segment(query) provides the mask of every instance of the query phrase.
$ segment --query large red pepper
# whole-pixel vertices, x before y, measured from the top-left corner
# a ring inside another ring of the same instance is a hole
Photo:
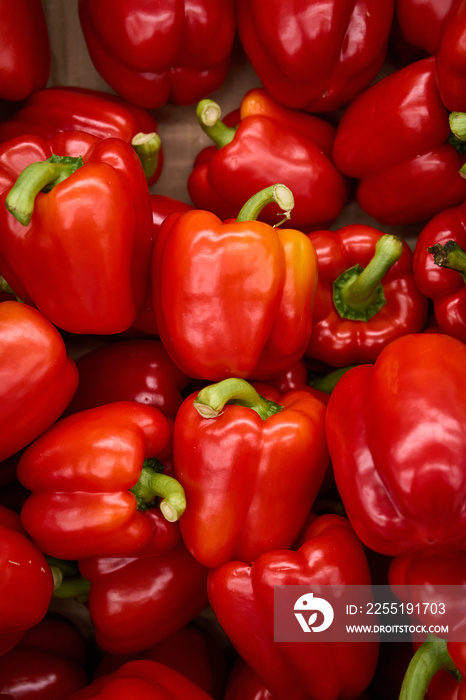
[[[153,184],[160,176],[163,165],[163,151],[158,133],[158,123],[151,113],[128,103],[116,96],[101,91],[80,87],[56,86],[40,90],[31,95],[12,116],[0,123],[0,143],[27,134],[36,134],[48,139],[62,131],[84,131],[101,138],[120,138],[133,146],[140,157],[144,167],[149,184]]]
[[[112,5],[112,11],[109,15],[107,0],[79,0],[79,18],[89,53],[96,70],[115,92],[130,102],[144,108],[157,109],[167,102],[183,105],[193,104],[219,88],[225,80],[229,68],[236,26],[234,0],[189,0],[172,0],[162,3],[148,3],[143,0],[120,0]]]
[[[7,0],[0,0],[0,20],[1,34],[0,41],[2,57],[0,69],[0,98],[12,101],[21,101],[37,90],[44,88],[49,77],[51,62],[51,56],[48,30],[43,7],[41,0],[22,0],[12,3]]]
[[[399,237],[383,233],[370,225],[350,224],[336,231],[319,231],[308,235],[316,251],[318,263],[318,282],[315,299],[312,334],[305,356],[339,367],[374,361],[382,348],[398,336],[423,330],[427,318],[428,300],[418,289],[413,276],[411,249]]]
[[[0,388],[1,400],[0,423],[0,461],[4,460],[25,447],[58,419],[72,399],[78,384],[78,373],[75,363],[67,354],[65,343],[55,327],[38,311],[31,306],[14,301],[0,302]]]
[[[252,565],[236,561],[229,562],[210,572],[208,587],[210,603],[220,623],[242,658],[263,681],[275,700],[336,700],[342,698],[355,698],[367,688],[375,671],[379,646],[377,642],[342,643],[274,642],[274,586],[333,585],[370,585],[370,573],[362,545],[344,517],[333,515],[323,515],[314,520],[307,531],[302,545],[297,551],[287,550],[270,551],[258,557]]]
[[[441,34],[436,53],[436,71],[438,86],[443,102],[449,111],[466,111],[466,99],[465,95],[466,85],[466,72],[464,65],[466,58],[465,42],[466,34],[466,2],[462,0],[454,0],[441,26]]]
[[[96,556],[117,556],[130,555],[143,549],[151,539],[153,532],[150,506],[157,504],[157,496],[165,497],[159,506],[168,520],[178,520],[184,508],[184,492],[174,479],[156,471],[158,467],[145,460],[167,456],[171,449],[171,423],[157,408],[131,401],[122,401],[79,412],[62,419],[44,433],[24,452],[18,464],[17,472],[20,482],[32,492],[21,509],[21,518],[25,528],[45,553],[58,558],[72,560]]]
[[[19,137],[6,142],[0,149],[0,225],[2,232],[0,244],[0,270],[19,298],[37,307],[56,326],[72,333],[111,334],[126,330],[134,321],[136,314],[146,295],[153,233],[149,189],[140,163],[132,147],[119,138],[100,139],[86,132],[60,132],[48,141],[39,136]]]
[[[251,562],[260,554],[270,549],[290,546],[305,523],[325,474],[328,458],[324,429],[325,405],[310,393],[297,391],[280,396],[274,391],[274,400],[262,397],[245,380],[229,379],[194,393],[184,401],[177,414],[174,433],[174,463],[175,475],[185,489],[188,504],[180,524],[183,540],[193,556],[206,566],[213,568],[233,559]],[[290,475],[290,463],[294,469]]]
[[[448,112],[442,102],[436,81],[435,56],[415,62],[387,76],[368,88],[353,101],[343,115],[338,127],[333,150],[333,158],[336,165],[343,173],[357,180],[356,199],[361,208],[379,222],[388,225],[405,225],[423,222],[445,208],[459,204],[466,198],[466,181],[460,176],[459,171],[466,158],[465,154],[460,154],[448,140],[451,135]]]
[[[292,3],[284,3],[279,0],[237,0],[238,28],[239,38],[247,56],[265,89],[277,101],[288,106],[313,112],[328,112],[341,108],[371,83],[384,63],[394,8],[394,0],[328,0],[321,2],[298,0]]]
[[[300,229],[329,226],[340,213],[347,199],[348,192],[345,180],[332,163],[331,152],[335,134],[335,127],[318,117],[285,107],[274,100],[260,87],[246,92],[241,102],[239,113],[235,111],[221,122],[219,105],[211,100],[204,100],[197,106],[197,116],[202,127],[218,147],[207,147],[198,154],[187,182],[188,192],[196,207],[213,212],[222,219],[235,218],[245,202],[258,191],[277,181],[277,177],[292,191],[295,202],[292,217],[293,226]],[[277,209],[274,205],[261,213],[261,219],[272,225],[277,222]],[[239,116],[239,123],[231,125],[234,115]]]
[[[424,295],[433,301],[433,310],[436,323],[440,331],[466,342],[466,285],[465,281],[466,265],[466,201],[459,206],[446,209],[431,219],[422,230],[416,240],[413,262],[413,269],[417,285]]]
[[[466,345],[445,334],[419,333],[404,336],[393,341],[381,351],[374,365],[362,365],[352,368],[341,377],[332,393],[327,407],[326,432],[335,479],[346,512],[355,530],[365,545],[377,552],[392,556],[424,549],[431,551],[461,549],[466,545],[466,513],[464,506],[466,495],[466,434],[464,428],[466,420]]]
[[[289,190],[282,185],[275,185],[259,193],[245,205],[234,222],[224,222],[208,211],[198,210],[170,216],[162,223],[154,245],[152,272],[153,280],[153,303],[159,335],[169,355],[188,376],[215,381],[228,377],[253,377],[257,379],[274,375],[302,357],[310,338],[317,268],[315,250],[306,235],[294,229],[275,229],[263,222],[256,221],[258,213],[269,202],[280,201],[284,210],[289,211],[293,204]]]

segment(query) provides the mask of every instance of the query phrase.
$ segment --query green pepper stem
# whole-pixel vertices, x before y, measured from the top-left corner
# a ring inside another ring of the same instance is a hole
[[[36,162],[29,165],[21,172],[6,198],[5,204],[9,212],[25,227],[29,224],[33,214],[36,196],[42,191],[49,191],[74,173],[83,164],[82,157],[62,157],[53,155],[45,161]]]
[[[399,697],[399,700],[424,700],[430,681],[437,672],[442,669],[458,673],[448,653],[446,640],[437,638],[432,635],[428,635],[427,639],[417,650],[410,662],[404,677]]]
[[[145,463],[142,469],[140,477],[136,485],[130,489],[137,499],[139,509],[143,509],[158,497],[162,499],[159,505],[161,511],[166,520],[170,522],[174,522],[178,520],[184,512],[186,507],[186,501],[184,489],[178,481],[174,478],[157,471]]]
[[[452,240],[448,240],[445,244],[436,244],[427,248],[427,251],[432,254],[436,265],[454,270],[460,273],[466,284],[466,252],[460,247],[458,243]]]
[[[203,99],[197,105],[196,110],[196,114],[199,124],[203,130],[216,145],[220,148],[230,143],[233,139],[236,132],[236,127],[229,127],[220,120],[221,112],[220,106],[211,99]]]
[[[285,185],[278,183],[265,188],[254,195],[244,204],[237,217],[237,222],[253,221],[257,219],[264,207],[272,203],[276,203],[284,213],[284,217],[281,221],[274,225],[274,227],[279,225],[290,218],[290,213],[294,206],[294,198],[290,189]]]
[[[227,403],[232,403],[250,408],[256,412],[263,421],[269,417],[281,411],[283,407],[261,396],[248,382],[243,379],[237,378],[229,378],[203,388],[199,393],[193,403],[195,408],[203,418],[214,418],[218,416],[223,412],[224,408]]]
[[[133,137],[131,144],[137,155],[142,165],[146,178],[148,181],[155,175],[158,165],[161,146],[161,140],[157,133],[153,132],[147,133],[140,132]]]
[[[452,112],[449,116],[449,122],[450,128],[453,134],[461,141],[466,141],[466,113],[462,112]]]
[[[66,599],[74,598],[80,602],[86,602],[89,596],[90,582],[81,576],[76,562],[58,559],[48,556],[46,558],[49,564],[53,579],[54,587],[52,596],[55,598]]]
[[[331,394],[340,378],[349,370],[355,367],[357,365],[351,365],[349,366],[335,369],[328,373],[323,375],[321,374],[312,374],[308,385],[327,394]]]
[[[385,274],[403,254],[404,248],[403,242],[399,237],[389,234],[384,234],[377,241],[373,258],[365,268],[356,265],[342,273],[334,283],[334,289],[333,298],[335,307],[342,318],[353,320],[367,321],[375,315],[386,302],[383,288],[381,283]]]

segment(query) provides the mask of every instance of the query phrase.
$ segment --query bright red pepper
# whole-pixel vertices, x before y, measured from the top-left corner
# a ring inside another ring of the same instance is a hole
[[[466,99],[465,95],[466,83],[466,72],[464,65],[466,58],[465,42],[466,34],[466,2],[462,0],[454,0],[441,26],[441,34],[436,54],[436,71],[438,86],[443,102],[449,111],[466,111]]]
[[[466,182],[458,173],[466,158],[465,153],[461,154],[447,141],[451,135],[448,112],[442,102],[436,81],[435,56],[414,62],[387,76],[368,88],[353,101],[343,115],[337,129],[333,152],[334,163],[345,174],[357,180],[356,199],[361,208],[380,223],[388,225],[405,225],[423,222],[445,208],[459,204],[466,198]]]
[[[60,132],[48,141],[39,136],[19,137],[6,142],[0,149],[0,225],[2,232],[0,243],[0,268],[3,275],[20,299],[37,307],[53,323],[64,330],[80,334],[111,334],[126,330],[135,319],[136,313],[146,294],[153,236],[149,189],[140,162],[130,145],[117,138],[100,139],[85,132]],[[71,163],[47,161],[52,155],[71,158]],[[49,192],[40,191],[47,186],[53,186]],[[15,216],[6,208],[5,204],[15,211]]]
[[[331,395],[327,408],[326,433],[336,483],[347,514],[356,532],[367,547],[390,556],[404,554],[423,549],[436,550],[463,549],[466,543],[466,515],[464,504],[466,496],[465,426],[466,416],[466,345],[448,335],[419,333],[404,336],[393,341],[381,351],[374,365],[360,365],[349,370],[338,382]]]
[[[107,0],[79,0],[78,7],[81,26],[90,56],[97,71],[113,90],[131,103],[145,108],[156,109],[168,102],[180,105],[191,105],[222,86],[229,68],[236,26],[234,0],[189,0],[172,0],[162,3],[148,3],[143,0],[120,0],[112,5],[112,11],[109,16]]]
[[[60,420],[39,437],[22,455],[17,470],[19,481],[32,492],[21,509],[22,524],[45,553],[60,559],[72,560],[95,556],[119,556],[130,555],[143,549],[152,537],[153,529],[150,513],[158,495],[166,499],[159,505],[169,521],[179,518],[184,508],[184,493],[175,480],[155,471],[146,460],[171,454],[171,422],[157,408],[130,401],[122,401],[79,412]]]
[[[84,131],[100,138],[120,138],[135,147],[136,153],[144,135],[154,140],[146,139],[146,152],[139,150],[141,161],[146,168],[146,176],[150,185],[157,181],[163,168],[163,150],[158,133],[158,125],[154,116],[149,112],[128,103],[116,96],[101,91],[72,86],[53,86],[33,93],[12,116],[0,123],[0,143],[27,134],[36,134],[48,140],[61,131]]]
[[[0,98],[5,100],[18,101],[25,99],[33,92],[45,87],[50,74],[51,58],[48,30],[43,6],[41,0],[22,0],[12,3],[7,0],[0,0],[0,43],[2,58],[0,69]]]
[[[268,549],[290,546],[305,523],[325,474],[328,462],[324,428],[325,406],[310,393],[298,391],[288,393],[274,401],[261,397],[246,381],[230,379],[194,393],[185,400],[177,413],[174,432],[174,461],[175,475],[185,489],[188,504],[180,524],[183,540],[193,556],[206,566],[213,568],[234,558],[249,562]],[[289,471],[290,462],[294,465],[292,477]]]
[[[208,211],[198,210],[170,216],[162,223],[154,245],[152,270],[153,284],[153,304],[160,338],[170,356],[188,376],[214,381],[229,377],[252,377],[260,379],[275,375],[302,357],[310,338],[317,266],[314,248],[304,233],[291,229],[273,229],[268,224],[254,220],[265,203],[281,200],[285,211],[291,204],[289,190],[280,184],[261,192],[244,206],[236,222],[224,222]]]
[[[210,604],[220,623],[242,658],[262,680],[275,700],[336,700],[342,698],[355,698],[367,688],[373,676],[378,656],[378,642],[362,642],[355,644],[328,642],[323,644],[304,642],[274,642],[274,586],[293,585],[370,585],[370,574],[362,545],[345,519],[336,515],[324,515],[315,519],[307,531],[304,543],[297,551],[287,550],[270,551],[260,556],[250,565],[237,561],[232,561],[210,572],[208,586]]]
[[[399,53],[410,61],[418,60],[436,53],[440,39],[443,21],[450,8],[455,0],[396,0],[394,19],[392,28],[391,41]]]
[[[318,281],[315,300],[312,333],[306,356],[338,367],[374,361],[383,347],[398,336],[423,330],[427,317],[428,302],[415,283],[412,266],[412,254],[409,246],[396,236],[383,233],[374,227],[360,224],[351,224],[334,231],[319,231],[308,235],[316,251],[318,264]]]
[[[466,201],[459,206],[446,209],[435,216],[425,225],[416,240],[413,262],[413,269],[417,285],[422,292],[433,301],[433,309],[436,323],[440,331],[466,342],[466,287],[464,277],[466,269]]]
[[[69,695],[88,684],[88,679],[85,667],[87,652],[85,641],[78,629],[67,620],[63,618],[46,617],[35,626],[26,631],[22,639],[15,648],[0,658],[0,692],[11,693],[13,697],[28,700],[68,700]]]
[[[0,430],[0,460],[2,461],[24,448],[60,417],[74,395],[78,382],[78,373],[75,363],[67,354],[65,343],[55,327],[38,311],[31,306],[14,301],[0,302],[0,377],[1,397]]]
[[[259,87],[247,92],[242,99],[236,126],[230,125],[230,118],[220,122],[220,106],[211,100],[200,101],[197,110],[198,119],[203,129],[216,143],[217,147],[208,147],[199,153],[187,182],[188,191],[193,202],[199,208],[211,211],[222,219],[235,218],[245,202],[257,192],[280,179],[293,193],[295,204],[292,215],[293,226],[300,229],[329,226],[340,213],[348,197],[347,184],[332,162],[331,153],[336,128],[321,118],[282,106]],[[272,225],[277,223],[277,209],[274,205],[261,213],[261,219]]]
[[[367,87],[376,76],[384,63],[394,8],[394,0],[327,0],[323,2],[296,0],[292,3],[284,3],[279,0],[237,0],[238,32],[241,43],[262,84],[271,96],[284,105],[313,112],[329,112],[341,108]]]

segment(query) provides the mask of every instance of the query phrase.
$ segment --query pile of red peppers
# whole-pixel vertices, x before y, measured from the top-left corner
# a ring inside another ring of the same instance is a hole
[[[466,618],[461,640],[429,634],[423,641],[277,642],[274,635],[274,592],[277,586],[390,586],[407,603],[413,586],[453,586],[461,590],[466,608],[466,0],[165,0],[116,0],[78,0],[79,31],[90,60],[109,90],[52,84],[53,62],[47,18],[41,0],[0,1],[0,169],[0,698],[19,700],[137,699],[162,700],[466,700]],[[157,183],[170,154],[158,132],[158,108],[190,109],[202,142],[185,185],[190,197],[185,202],[159,193]],[[225,117],[216,95],[239,54],[258,80]]]

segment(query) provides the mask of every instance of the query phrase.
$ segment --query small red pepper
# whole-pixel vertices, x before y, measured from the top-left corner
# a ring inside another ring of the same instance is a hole
[[[434,55],[437,51],[442,31],[442,23],[455,0],[396,0],[394,18],[391,35],[391,43],[399,54],[408,62],[422,59],[429,55]]]
[[[464,65],[466,58],[465,42],[466,34],[466,2],[462,0],[455,0],[446,14],[441,27],[441,33],[436,53],[436,72],[438,87],[444,104],[450,112],[461,111],[466,111],[466,100],[465,96],[466,82],[466,72]]]
[[[383,347],[396,338],[408,333],[421,332],[427,319],[428,299],[419,291],[413,275],[411,250],[402,239],[394,235],[386,234],[371,226],[351,224],[334,231],[319,231],[308,235],[316,251],[318,264],[318,281],[315,300],[312,333],[306,356],[338,367],[374,361]]]
[[[348,196],[347,183],[331,161],[331,153],[335,135],[335,127],[318,117],[285,107],[274,100],[260,87],[247,92],[242,99],[236,123],[232,126],[230,118],[220,121],[220,106],[211,100],[199,102],[197,113],[200,125],[218,147],[208,147],[199,153],[187,183],[188,191],[193,202],[199,208],[211,211],[222,219],[236,218],[243,204],[258,191],[277,181],[277,176],[292,191],[295,203],[292,216],[293,226],[299,229],[310,229],[330,225],[341,212]],[[277,209],[274,205],[261,213],[260,219],[272,225],[277,222]]]
[[[112,11],[109,15],[107,0],[79,0],[78,6],[80,23],[90,56],[97,71],[113,90],[129,102],[144,108],[156,109],[168,102],[180,105],[194,104],[223,85],[229,68],[236,26],[234,0],[180,0],[161,3],[148,3],[143,0],[119,0],[112,5]]]

